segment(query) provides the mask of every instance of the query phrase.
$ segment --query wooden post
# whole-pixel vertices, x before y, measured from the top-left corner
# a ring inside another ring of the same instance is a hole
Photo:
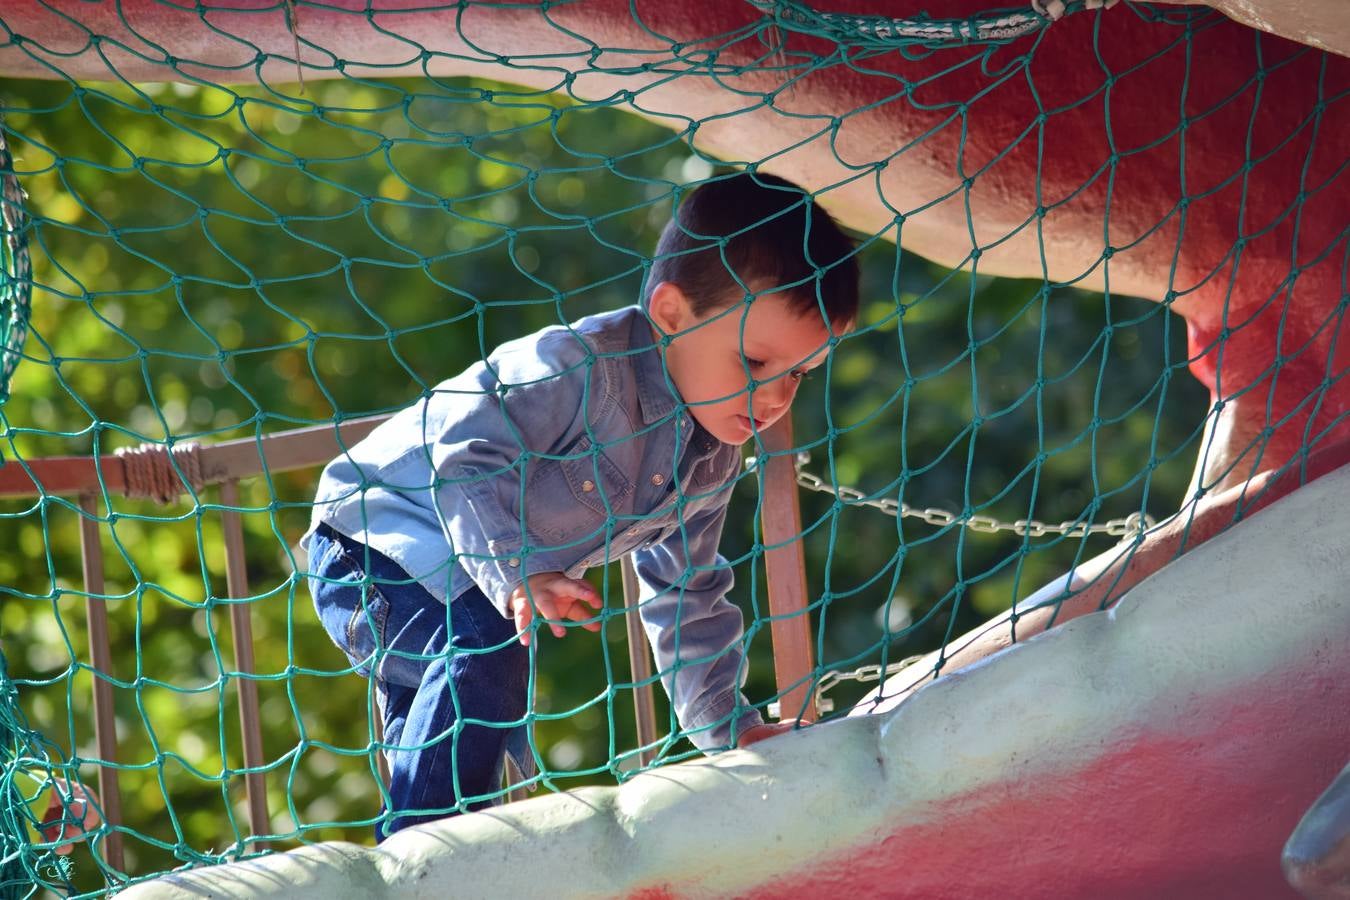
[[[125,873],[122,833],[116,829],[122,824],[121,796],[116,762],[117,744],[112,686],[112,665],[106,603],[103,557],[97,514],[97,496],[90,494],[80,495],[80,538],[90,654],[93,667],[93,694],[95,737],[101,763],[98,778],[103,817],[108,828],[104,850],[105,863],[118,872]]]
[[[512,802],[519,802],[529,798],[530,789],[524,785],[524,775],[516,765],[512,757],[508,753],[504,760],[504,776],[508,789],[508,799]]]
[[[804,555],[801,542],[801,516],[794,461],[794,447],[791,417],[786,416],[761,435],[767,458],[763,463],[761,513],[767,581],[776,682],[779,694],[779,719],[813,722],[818,718],[811,677],[814,668],[812,629],[808,610]]]
[[[255,836],[270,833],[270,819],[268,814],[265,776],[261,769],[266,764],[262,741],[257,682],[245,676],[254,674],[256,668],[249,604],[232,602],[229,606],[233,638],[235,666],[238,673],[239,706],[244,764],[250,771],[244,775],[250,825]],[[241,599],[249,596],[242,523],[238,508],[239,499],[237,481],[231,479],[222,483],[220,489],[226,558],[227,592],[231,599]],[[260,842],[257,846],[261,850],[266,845]]]
[[[641,624],[638,608],[639,600],[639,588],[632,558],[630,554],[622,559],[621,566],[630,669],[634,686],[633,697],[638,742],[640,747],[639,759],[644,768],[655,759],[654,743],[657,736],[653,690],[652,684],[648,681],[652,675],[651,659],[647,647],[647,640]]]
[[[378,744],[384,744],[384,732],[381,711],[373,696],[370,700],[374,738]],[[379,749],[376,753],[376,764],[379,775],[385,788],[389,787],[391,783],[391,774],[388,760],[385,749]]]

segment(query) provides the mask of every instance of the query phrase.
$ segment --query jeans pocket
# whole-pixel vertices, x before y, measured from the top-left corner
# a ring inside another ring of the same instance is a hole
[[[389,610],[387,598],[372,584],[363,567],[339,540],[318,533],[311,544],[311,566],[310,587],[320,622],[335,644],[348,658],[358,673],[368,677],[376,662],[376,651],[384,646]]]
[[[369,677],[372,671],[379,663],[377,652],[385,648],[389,605],[388,600],[374,585],[367,583],[354,590],[357,595],[346,629],[346,642],[343,648],[361,675]]]

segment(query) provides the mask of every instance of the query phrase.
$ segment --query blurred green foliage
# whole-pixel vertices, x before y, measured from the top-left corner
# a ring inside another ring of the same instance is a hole
[[[621,111],[479,81],[343,81],[310,85],[304,95],[192,85],[92,86],[12,81],[5,84],[5,129],[30,200],[36,285],[31,335],[1,420],[0,449],[9,467],[44,456],[106,453],[144,441],[219,441],[395,410],[507,338],[637,300],[643,267],[679,188],[715,171],[685,139]],[[812,470],[908,503],[1017,519],[1106,521],[1144,508],[1158,515],[1176,509],[1185,490],[1206,396],[1185,371],[1184,329],[1162,306],[1063,287],[947,271],[898,249],[890,235],[865,236],[862,327],[802,391],[795,411],[798,442],[813,449]],[[225,852],[247,838],[218,495],[211,491],[166,508],[110,496],[99,498],[114,656],[119,753],[130,871],[145,874]],[[366,842],[380,800],[372,763],[368,689],[320,630],[295,566],[317,470],[257,478],[242,487],[274,845],[339,838]],[[821,668],[848,668],[936,648],[1106,546],[1106,541],[994,536],[916,525],[809,493],[801,501]],[[0,637],[29,720],[70,754],[86,782],[94,779],[91,680],[75,499],[46,496],[0,503]],[[621,613],[596,637],[579,632],[539,647],[537,738],[550,790],[612,781],[631,768],[635,738]],[[774,694],[761,563],[755,555],[753,478],[735,498],[725,543],[752,635],[749,697],[767,702]],[[91,891],[103,883],[87,849],[77,851],[77,885]],[[617,572],[601,572],[613,608],[621,606]],[[862,688],[837,690],[841,711]]]

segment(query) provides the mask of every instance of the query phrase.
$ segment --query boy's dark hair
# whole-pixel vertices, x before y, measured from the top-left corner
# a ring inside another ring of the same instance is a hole
[[[859,298],[858,273],[853,244],[828,213],[798,186],[778,176],[748,172],[705,182],[687,196],[661,234],[647,282],[644,304],[657,284],[668,281],[682,288],[695,314],[701,316],[727,307],[744,297],[744,285],[783,293],[792,309],[803,315],[823,309],[830,323],[842,325],[856,321]],[[718,250],[722,238],[726,248]]]

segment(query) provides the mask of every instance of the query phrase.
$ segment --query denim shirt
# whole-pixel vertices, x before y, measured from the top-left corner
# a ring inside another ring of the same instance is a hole
[[[664,685],[687,736],[704,751],[725,746],[762,719],[740,692],[744,677],[741,610],[726,599],[734,574],[717,549],[741,452],[698,428],[670,382],[644,310],[628,307],[510,341],[388,420],[324,468],[317,493],[312,524],[322,522],[390,557],[440,601],[450,602],[475,584],[509,618],[508,597],[527,575],[558,570],[573,578],[632,552],[640,586],[640,615]]]

